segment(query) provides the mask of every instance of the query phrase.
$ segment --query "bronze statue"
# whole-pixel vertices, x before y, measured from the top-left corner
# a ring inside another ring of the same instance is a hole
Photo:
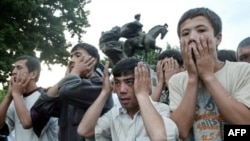
[[[124,48],[127,55],[132,57],[136,49],[137,50],[144,50],[146,58],[148,53],[151,49],[155,50],[159,53],[160,53],[162,49],[161,48],[156,46],[155,44],[155,40],[159,34],[160,36],[161,34],[161,39],[163,39],[167,33],[168,31],[168,25],[166,24],[162,25],[159,25],[155,26],[148,31],[147,33],[141,32],[137,33],[137,36],[132,37],[127,39],[124,44]],[[127,33],[126,31],[123,32]]]
[[[123,58],[133,56],[136,50],[141,50],[145,51],[145,58],[147,61],[147,54],[148,54],[150,50],[154,50],[158,53],[160,53],[162,49],[161,47],[157,47],[155,44],[155,39],[160,35],[161,35],[160,39],[164,38],[168,31],[168,25],[166,24],[161,25],[157,25],[153,27],[146,33],[142,30],[143,25],[140,22],[141,15],[139,14],[134,15],[135,21],[124,24],[122,27],[117,26],[113,27],[110,31],[102,32],[102,34],[99,41],[99,46],[103,53],[105,54],[112,60],[113,64],[116,64],[116,62]],[[123,42],[118,40],[122,37],[127,39]]]
[[[123,48],[123,44],[125,44],[121,41],[119,41],[120,35],[120,27],[118,26],[114,26],[110,31],[102,32],[101,36],[99,40],[99,47],[102,52],[106,55],[107,55],[110,60],[111,60],[113,64],[115,64],[120,60],[123,58],[125,58],[128,56],[124,53]]]
[[[120,36],[126,38],[130,38],[138,36],[139,33],[142,32],[142,27],[144,26],[140,23],[140,19],[141,15],[140,14],[136,14],[134,18],[135,18],[135,21],[131,22],[125,24],[121,27]]]

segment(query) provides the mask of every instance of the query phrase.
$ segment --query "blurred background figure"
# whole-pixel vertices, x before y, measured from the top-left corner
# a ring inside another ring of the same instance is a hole
[[[233,62],[237,62],[236,53],[234,50],[224,49],[220,49],[222,50],[218,50],[217,55],[218,59],[221,61],[225,62],[227,60]]]
[[[250,63],[250,37],[246,37],[248,38],[243,39],[239,44],[237,48],[237,54],[236,54],[238,62],[239,61],[246,62]]]

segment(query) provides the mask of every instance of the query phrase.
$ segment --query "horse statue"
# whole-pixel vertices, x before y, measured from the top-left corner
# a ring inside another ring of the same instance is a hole
[[[121,41],[119,41],[120,35],[120,29],[122,29],[118,26],[116,26],[111,29],[111,30],[104,32],[101,33],[101,36],[99,40],[99,47],[102,52],[111,60],[114,65],[120,60],[123,58],[125,58],[128,56],[124,53],[123,48],[124,48],[123,45],[124,43]]]
[[[135,35],[127,39],[124,44],[124,50],[125,52],[129,57],[134,55],[135,51],[138,50],[144,50],[145,52],[145,57],[147,60],[147,55],[149,51],[153,49],[154,50],[158,51],[158,53],[160,53],[162,49],[161,48],[156,46],[155,43],[155,39],[160,35],[161,35],[160,39],[163,39],[167,33],[168,31],[168,25],[166,24],[162,25],[157,25],[150,29],[147,33],[143,32],[140,32],[136,34],[134,32],[133,35]],[[123,28],[124,31],[121,30],[121,37],[125,37],[125,38],[129,36],[123,36],[127,34],[124,33],[130,33],[124,29],[126,28]],[[129,30],[129,27],[127,26],[128,29],[126,30]]]

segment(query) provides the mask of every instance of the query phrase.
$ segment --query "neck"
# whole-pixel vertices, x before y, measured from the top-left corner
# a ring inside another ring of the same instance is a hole
[[[134,115],[139,111],[139,107],[135,108],[127,109],[127,112],[129,116],[133,119]]]
[[[226,63],[218,60],[214,69],[214,72],[216,72],[223,68],[223,67],[225,64]]]
[[[32,82],[32,81],[27,85],[26,90],[26,92],[24,93],[29,93],[33,91],[38,88],[36,84],[36,82]]]

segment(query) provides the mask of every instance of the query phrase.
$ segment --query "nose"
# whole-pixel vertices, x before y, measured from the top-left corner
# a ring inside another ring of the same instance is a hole
[[[197,31],[193,30],[191,30],[189,34],[189,41],[197,41],[195,40],[199,39],[199,33],[198,35]]]
[[[13,76],[17,74],[17,70],[15,66],[12,71],[11,76]]]
[[[119,89],[120,94],[128,93],[127,92],[127,85],[125,83],[121,83]]]
[[[69,59],[69,63],[71,63],[75,62],[75,58],[77,58],[73,56]]]

